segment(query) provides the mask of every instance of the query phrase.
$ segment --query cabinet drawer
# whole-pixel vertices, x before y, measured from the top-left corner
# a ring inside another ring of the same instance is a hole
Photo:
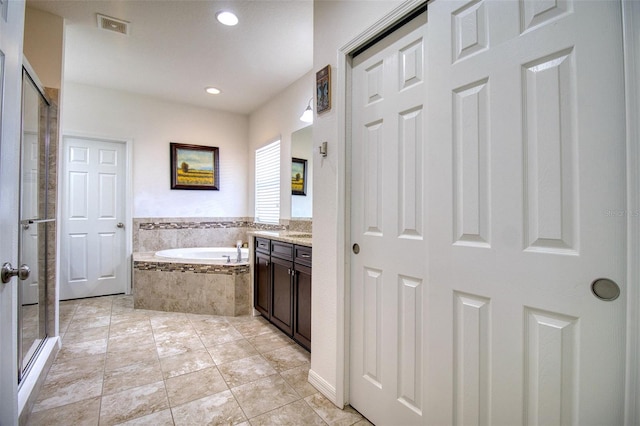
[[[270,240],[256,237],[255,240],[255,250],[261,252],[266,253],[270,253]]]
[[[311,266],[312,262],[312,249],[309,247],[296,245],[294,248],[294,262],[302,265]]]
[[[288,260],[292,260],[293,256],[292,254],[293,250],[293,245],[288,243],[281,242],[275,241],[271,241],[271,255],[279,258]]]

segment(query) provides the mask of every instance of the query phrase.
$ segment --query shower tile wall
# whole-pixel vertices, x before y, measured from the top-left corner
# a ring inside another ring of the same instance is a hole
[[[59,89],[45,87],[45,94],[50,102],[49,115],[49,172],[47,206],[49,212],[48,217],[57,217],[58,181],[58,167],[59,123],[60,119],[59,112]],[[57,282],[56,275],[56,262],[57,254],[56,250],[57,244],[56,237],[57,233],[56,226],[56,222],[46,224],[47,234],[47,282],[52,284]],[[46,289],[47,293],[47,330],[50,335],[57,335],[55,328],[58,306],[56,302],[56,285],[48,285]]]

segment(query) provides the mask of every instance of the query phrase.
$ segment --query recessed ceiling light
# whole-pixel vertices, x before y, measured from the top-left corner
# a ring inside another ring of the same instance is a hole
[[[221,93],[221,90],[218,89],[214,87],[207,87],[205,90],[207,93],[215,95]]]
[[[227,11],[219,11],[216,15],[216,19],[221,23],[228,26],[232,26],[236,25],[239,21],[237,17],[234,13]]]

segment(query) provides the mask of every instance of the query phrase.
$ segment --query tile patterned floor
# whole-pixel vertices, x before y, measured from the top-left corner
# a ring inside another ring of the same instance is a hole
[[[63,345],[48,375],[28,421],[28,425],[200,425],[211,424],[266,425],[371,425],[358,413],[349,407],[339,410],[307,382],[310,354],[260,317],[224,317],[140,310],[134,310],[132,296],[111,296],[100,298],[61,302],[60,327]]]

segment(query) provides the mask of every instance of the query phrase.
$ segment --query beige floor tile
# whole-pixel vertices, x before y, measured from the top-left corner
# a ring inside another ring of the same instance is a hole
[[[125,322],[129,322],[138,320],[142,321],[143,320],[149,320],[149,313],[145,311],[137,310],[125,310],[125,311],[114,313],[112,313],[111,321],[111,325],[118,324]]]
[[[226,390],[228,390],[228,386],[220,373],[216,367],[210,367],[191,373],[185,374],[167,379],[165,382],[170,405],[172,407]]]
[[[243,335],[232,326],[229,324],[220,324],[215,327],[213,327],[205,332],[199,332],[200,338],[203,343],[206,347],[210,347],[238,340],[244,339]]]
[[[294,388],[299,395],[303,398],[317,393],[317,389],[311,385],[308,381],[309,364],[305,364],[298,367],[281,372],[280,374],[288,384]]]
[[[231,390],[248,418],[252,418],[288,404],[299,399],[299,397],[293,388],[292,388],[278,375],[274,375],[230,389]]]
[[[113,338],[126,335],[138,333],[147,333],[152,334],[152,330],[151,325],[148,319],[146,317],[142,318],[134,318],[127,321],[120,321],[116,323],[112,322],[109,329],[109,337]]]
[[[306,364],[310,362],[310,353],[297,345],[290,345],[292,346],[287,346],[268,352],[262,354],[278,372],[284,371]]]
[[[105,370],[107,371],[133,364],[141,362],[148,362],[159,360],[155,343],[151,343],[138,346],[128,347],[127,350],[123,350],[119,352],[107,352]]]
[[[63,343],[67,344],[70,343],[74,343],[86,341],[107,339],[109,335],[109,326],[100,326],[102,327],[97,327],[82,329],[77,329],[73,331],[69,331],[64,334],[63,339]]]
[[[326,424],[304,400],[299,400],[261,415],[250,419],[251,426],[293,425],[309,425],[326,426]]]
[[[256,350],[248,341],[243,339],[207,348],[216,364],[221,364],[240,359],[252,356],[258,354]]]
[[[119,423],[118,426],[174,426],[173,417],[170,409],[166,409],[144,416],[140,417],[127,421],[123,423]]]
[[[215,364],[209,353],[204,349],[196,351],[182,353],[164,358],[160,358],[161,366],[165,380],[166,379],[193,372],[215,366]]]
[[[168,327],[157,328],[153,328],[153,335],[156,343],[168,341],[180,341],[199,340],[198,334],[196,332],[190,324],[186,326]]]
[[[74,319],[87,318],[92,318],[111,315],[111,304],[102,306],[98,305],[79,305],[74,314]]]
[[[276,374],[276,370],[260,355],[256,355],[251,357],[246,358],[219,365],[218,368],[228,385],[232,388],[258,379]]]
[[[61,327],[67,324],[62,350],[50,370],[34,407],[29,424],[87,424],[167,425],[229,424],[318,424],[320,418],[329,423],[346,424],[367,421],[352,409],[338,410],[308,383],[309,354],[262,318],[201,315],[133,309],[133,296],[111,297],[61,302]]]
[[[360,414],[351,407],[347,406],[342,410],[337,407],[320,393],[317,393],[304,399],[315,412],[327,423],[332,426],[349,426],[364,419]]]
[[[102,339],[76,342],[68,342],[63,345],[57,356],[56,360],[60,361],[77,358],[80,358],[105,354],[107,349],[107,342],[106,337]]]
[[[277,330],[277,328],[269,323],[261,317],[255,317],[253,320],[233,323],[233,327],[239,332],[246,338],[268,333],[271,333]]]
[[[157,341],[156,344],[158,355],[161,358],[169,357],[189,352],[201,351],[205,350],[205,347],[201,340],[197,335],[193,334],[188,337],[168,337],[161,341]]]
[[[54,408],[32,413],[27,422],[27,426],[66,426],[70,425],[79,426],[93,426],[98,424],[100,408],[100,397],[93,398],[84,400]]]
[[[108,315],[89,318],[75,318],[75,314],[67,328],[67,332],[82,329],[96,327],[108,326],[110,323],[111,317]]]
[[[103,395],[113,394],[128,389],[164,380],[159,360],[152,361],[133,364],[106,371],[104,375]]]
[[[257,352],[263,353],[268,352],[287,346],[295,344],[295,342],[279,331],[260,335],[246,339],[256,348]]]
[[[191,323],[187,317],[186,314],[182,313],[166,312],[167,313],[157,312],[150,316],[150,321],[153,328],[155,332],[155,330],[168,327],[173,328],[191,328]]]
[[[105,354],[65,360],[56,359],[50,369],[45,381],[45,383],[55,383],[60,386],[84,378],[94,375],[96,372],[100,372],[104,369],[105,361]]]
[[[168,401],[163,381],[126,390],[115,394],[103,396],[102,398],[100,416],[100,425],[113,425],[160,411],[168,408]]]
[[[209,424],[214,425],[222,424],[229,425],[239,423],[246,419],[236,400],[229,390],[209,396],[172,408],[173,417],[176,426],[188,426]]]
[[[46,380],[40,391],[36,402],[32,411],[37,412],[58,407],[91,398],[100,396],[102,392],[103,378],[103,370],[98,370],[92,373],[85,374],[74,380],[67,380],[59,382]]]
[[[369,422],[366,418],[363,418],[363,419],[353,424],[353,426],[374,426],[373,423]]]
[[[107,352],[127,352],[136,347],[143,346],[156,343],[151,332],[141,332],[139,333],[134,333],[115,336],[109,338]]]

